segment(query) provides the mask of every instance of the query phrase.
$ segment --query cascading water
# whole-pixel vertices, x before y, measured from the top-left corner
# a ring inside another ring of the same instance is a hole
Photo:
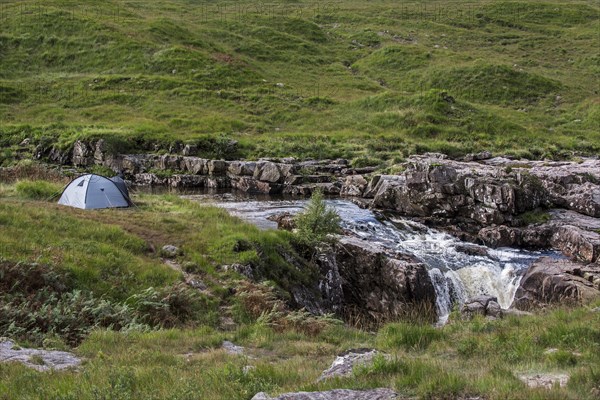
[[[468,299],[478,295],[488,295],[496,297],[502,309],[510,307],[524,271],[536,259],[544,255],[559,256],[554,252],[527,251],[509,248],[493,249],[482,246],[468,244],[469,249],[465,251],[465,244],[452,236],[407,219],[393,219],[375,215],[371,210],[360,208],[349,200],[327,200],[327,204],[336,209],[342,220],[342,228],[348,233],[380,244],[391,250],[412,254],[429,267],[429,275],[434,286],[436,294],[436,305],[441,324],[446,322],[449,314],[455,306],[460,306]],[[215,205],[225,208],[232,214],[253,223],[263,229],[277,228],[277,224],[266,218],[284,212],[296,213],[301,211],[306,204],[307,200],[253,200],[241,201],[232,194],[211,198]],[[189,196],[197,200],[199,196]]]

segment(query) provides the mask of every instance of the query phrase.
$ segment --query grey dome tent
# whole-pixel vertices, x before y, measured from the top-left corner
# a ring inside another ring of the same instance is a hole
[[[94,209],[124,207],[128,207],[133,204],[129,198],[126,185],[122,178],[118,177],[113,178],[113,180],[103,176],[92,174],[86,174],[76,178],[65,187],[58,202],[60,204],[83,209]]]

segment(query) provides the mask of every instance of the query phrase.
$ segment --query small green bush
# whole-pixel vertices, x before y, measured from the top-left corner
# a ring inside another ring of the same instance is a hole
[[[317,190],[313,193],[310,201],[305,211],[297,215],[295,219],[297,228],[296,236],[300,243],[310,246],[314,246],[320,242],[326,242],[328,235],[340,232],[340,225],[341,219],[335,210],[327,206],[324,200],[322,192]]]
[[[18,182],[15,187],[20,196],[28,199],[37,200],[45,200],[47,201],[59,195],[62,189],[60,185],[45,181],[39,180],[32,181],[26,180]]]

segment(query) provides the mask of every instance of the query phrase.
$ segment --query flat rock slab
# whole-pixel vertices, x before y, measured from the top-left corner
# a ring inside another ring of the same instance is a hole
[[[361,390],[337,389],[323,392],[300,392],[283,394],[277,397],[270,397],[262,392],[255,395],[251,400],[388,400],[399,399],[398,395],[390,389],[384,388],[379,389]]]
[[[223,341],[222,345],[222,349],[223,349],[228,353],[234,355],[242,355],[244,352],[244,348],[233,343],[229,341]]]
[[[565,387],[567,384],[569,379],[569,375],[565,374],[555,373],[541,373],[537,374],[521,374],[517,377],[529,387],[534,388],[544,388],[551,389],[556,383],[561,387]]]
[[[82,360],[73,354],[68,352],[33,349],[23,348],[16,346],[14,342],[5,339],[0,341],[0,362],[19,362],[29,367],[39,371],[60,370],[79,366]]]
[[[340,354],[334,361],[330,367],[322,373],[318,380],[319,381],[336,377],[344,377],[351,376],[355,366],[367,366],[372,364],[375,357],[380,354],[377,350],[371,349],[352,349]]]

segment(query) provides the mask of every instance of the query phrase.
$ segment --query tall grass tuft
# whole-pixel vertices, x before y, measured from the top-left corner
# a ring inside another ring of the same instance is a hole
[[[18,181],[15,186],[17,193],[22,197],[28,199],[49,201],[59,196],[62,189],[60,185],[46,181],[38,180],[32,181],[26,180]]]

